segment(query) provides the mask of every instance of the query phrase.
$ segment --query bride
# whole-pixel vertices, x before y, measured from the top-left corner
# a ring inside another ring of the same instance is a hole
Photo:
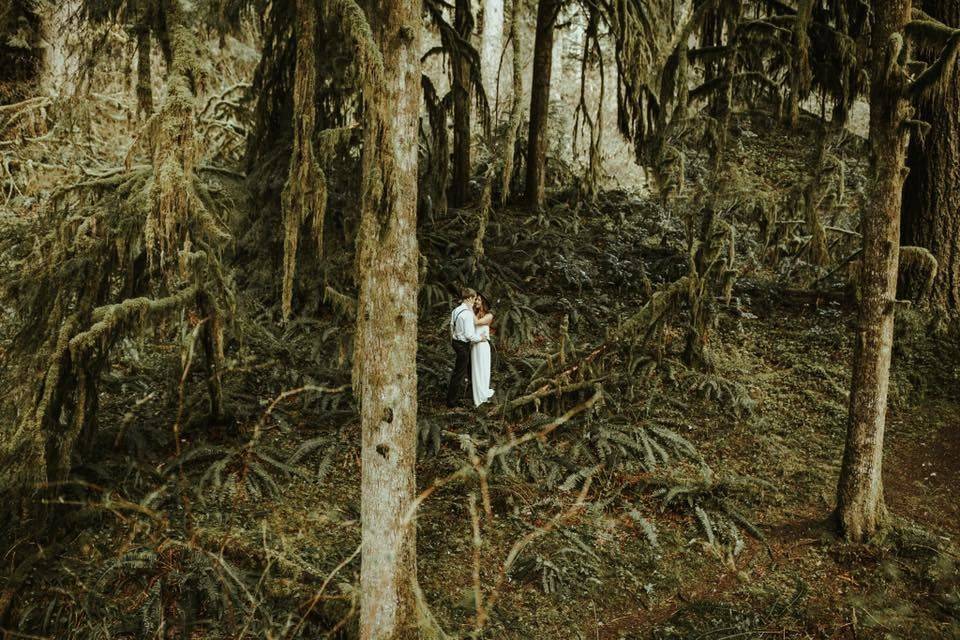
[[[491,368],[491,348],[489,342],[491,325],[493,321],[493,315],[489,310],[488,300],[482,295],[478,293],[474,307],[475,323],[478,334],[484,341],[472,343],[471,360],[471,382],[474,405],[479,406],[492,398],[494,391],[490,388]]]

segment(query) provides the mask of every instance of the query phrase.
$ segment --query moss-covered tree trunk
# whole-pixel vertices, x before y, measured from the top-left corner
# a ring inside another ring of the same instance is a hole
[[[137,82],[136,86],[137,104],[137,113],[146,117],[152,116],[153,110],[153,101],[151,55],[151,37],[149,25],[144,22],[137,26],[136,31],[138,60],[137,65]]]
[[[421,97],[421,4],[416,0],[389,0],[370,4],[368,15],[373,41],[383,56],[379,72],[371,59],[364,64],[369,67],[363,93],[365,109],[362,210],[358,241],[357,274],[359,290],[354,362],[354,389],[361,403],[362,443],[361,512],[362,538],[360,633],[362,639],[417,638],[415,597],[416,571],[416,523],[405,517],[415,493],[417,393],[416,351],[417,342],[418,251],[416,229],[418,157],[418,120]]]
[[[809,62],[809,52],[810,42],[808,30],[813,8],[813,0],[799,0],[793,26],[793,36],[794,54],[790,60],[791,69],[790,76],[790,99],[789,122],[790,127],[796,129],[799,123],[800,109],[800,103],[809,93],[812,74]]]
[[[471,168],[471,112],[470,89],[470,64],[465,54],[455,49],[452,56],[453,74],[453,168],[449,202],[453,207],[463,207],[468,199]],[[473,25],[469,0],[455,0],[455,28],[460,36],[465,42],[469,42]]]
[[[915,136],[910,143],[907,161],[910,171],[904,187],[901,231],[903,245],[925,247],[937,259],[938,267],[930,294],[931,302],[940,307],[955,311],[960,309],[960,69],[953,65],[936,89],[925,92],[915,103],[917,110],[915,117],[930,124],[931,128],[924,136]],[[922,8],[933,17],[954,28],[960,27],[960,0],[926,1]],[[930,63],[940,52],[940,47],[918,47],[919,58]]]
[[[882,481],[882,454],[894,321],[900,230],[900,209],[908,134],[903,125],[909,111],[905,87],[905,75],[900,59],[904,26],[911,13],[911,0],[884,0],[874,4],[875,15],[871,35],[873,56],[871,75],[869,140],[873,174],[861,224],[863,244],[859,307],[856,330],[846,441],[838,487],[836,517],[842,534],[850,541],[863,541],[870,538],[882,524],[885,516]]]
[[[547,132],[554,37],[554,29],[560,6],[559,0],[540,0],[538,4],[532,75],[530,116],[527,159],[525,195],[528,205],[534,208],[542,208],[545,198],[545,173],[547,142]]]
[[[523,51],[520,42],[520,31],[519,27],[520,11],[522,4],[519,0],[512,0],[510,32],[510,39],[512,50],[512,84],[511,109],[504,140],[503,155],[503,170],[501,188],[501,206],[505,206],[510,196],[513,174],[516,140],[522,117],[522,104],[523,88],[522,73],[523,63],[522,59]]]

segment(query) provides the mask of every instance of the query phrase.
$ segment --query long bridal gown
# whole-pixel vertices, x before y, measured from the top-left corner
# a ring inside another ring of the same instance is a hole
[[[491,367],[491,353],[489,341],[473,342],[471,356],[472,390],[474,405],[478,406],[487,401],[494,395],[494,391],[490,389]],[[477,328],[477,333],[482,337],[489,339],[490,333],[490,327],[485,325]]]

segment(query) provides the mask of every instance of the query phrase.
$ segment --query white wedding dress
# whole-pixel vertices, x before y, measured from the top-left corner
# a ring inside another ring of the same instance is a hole
[[[472,388],[473,400],[476,407],[491,399],[495,392],[490,388],[491,368],[491,353],[489,341],[472,343],[471,360]],[[490,327],[485,325],[477,328],[477,333],[482,337],[489,339],[490,333]]]

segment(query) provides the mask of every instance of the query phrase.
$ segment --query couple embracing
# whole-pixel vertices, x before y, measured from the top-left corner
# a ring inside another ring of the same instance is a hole
[[[464,379],[470,379],[474,406],[478,406],[491,399],[494,393],[490,386],[491,359],[490,338],[490,329],[493,319],[487,299],[470,288],[463,288],[461,292],[461,304],[451,312],[450,326],[453,349],[456,359],[448,387],[446,401],[449,408],[456,407],[462,397]]]

